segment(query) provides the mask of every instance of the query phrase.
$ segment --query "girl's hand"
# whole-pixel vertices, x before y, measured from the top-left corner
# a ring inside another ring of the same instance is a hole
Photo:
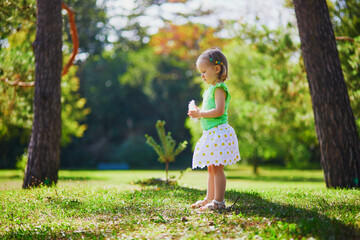
[[[189,116],[195,118],[201,118],[199,117],[206,118],[213,118],[218,117],[224,114],[225,109],[225,105],[226,93],[223,89],[217,88],[214,95],[215,97],[215,107],[214,109],[206,110],[201,110],[197,107],[196,106],[196,110],[190,111],[188,113]]]
[[[195,118],[201,118],[201,111],[200,111],[199,107],[196,106],[196,110],[194,110],[188,111],[188,116]]]

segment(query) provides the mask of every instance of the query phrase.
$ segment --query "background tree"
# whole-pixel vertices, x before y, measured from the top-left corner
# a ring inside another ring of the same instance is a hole
[[[62,27],[61,0],[50,1],[41,0],[37,0],[37,7],[36,38],[33,44],[35,53],[35,82],[34,105],[34,118],[31,137],[28,150],[28,161],[24,179],[23,188],[26,188],[43,184],[49,185],[57,182],[60,163],[61,118],[61,94],[60,90],[62,63]]]
[[[0,45],[0,137],[0,168],[13,168],[15,165],[15,159],[24,153],[24,149],[28,146],[31,131],[32,119],[31,113],[32,109],[33,87],[21,87],[17,85],[5,84],[5,82],[18,83],[18,82],[27,83],[33,82],[34,68],[29,68],[28,63],[34,63],[34,56],[32,51],[28,51],[31,47],[31,43],[35,38],[35,9],[35,1],[31,0],[29,1],[1,1],[0,6],[0,20],[1,24]]]
[[[334,27],[341,64],[349,95],[350,101],[354,113],[355,121],[359,130],[360,124],[360,60],[359,62],[360,54],[360,1],[356,0],[339,0],[329,5],[330,16],[332,17],[332,22]]]
[[[325,0],[307,1],[294,0],[295,9],[301,41],[301,46],[309,83],[313,106],[317,134],[320,145],[321,155],[321,162],[324,172],[327,187],[359,187],[360,163],[360,143],[344,79],[336,46],[335,38],[330,19],[328,7]]]
[[[116,49],[103,52],[102,56],[90,58],[80,77],[85,79],[81,92],[87,100],[87,107],[92,109],[85,122],[89,127],[82,139],[73,139],[72,143],[63,150],[62,166],[88,166],[95,167],[100,162],[127,162],[131,168],[150,168],[162,166],[156,161],[156,156],[150,147],[142,140],[145,133],[152,135],[156,133],[153,126],[158,119],[164,119],[168,124],[168,128],[173,134],[174,140],[189,139],[190,135],[183,125],[186,119],[187,104],[192,98],[199,99],[200,91],[199,84],[193,81],[194,75],[187,61],[181,61],[173,56],[163,56],[155,54],[153,48],[145,47],[134,52],[125,52],[120,49]],[[183,153],[171,167],[183,167],[191,156],[191,149]]]
[[[182,25],[176,25],[170,22],[166,22],[164,27],[159,29],[159,32],[155,34],[151,37],[150,44],[154,49],[155,52],[160,55],[173,55],[177,57],[182,61],[193,61],[200,55],[202,51],[215,46],[221,48],[229,41],[225,39],[222,39],[216,36],[217,33],[222,30],[222,26],[215,28],[200,24],[190,23]]]
[[[75,13],[75,20],[77,28],[79,39],[79,54],[83,54],[87,56],[96,55],[101,54],[105,47],[108,43],[108,37],[110,29],[108,23],[108,18],[106,12],[106,4],[110,1],[106,0],[101,1],[91,0],[86,1],[76,0],[66,0],[66,4],[70,6]],[[71,39],[70,31],[70,27],[68,18],[64,18],[65,42]]]
[[[9,34],[1,34],[0,47],[0,90],[2,94],[0,96],[0,146],[0,168],[14,168],[16,159],[20,157],[26,161],[22,156],[29,144],[33,119],[33,109],[34,87],[26,87],[17,85],[13,86],[5,82],[15,83],[18,81],[25,84],[30,84],[34,82],[35,74],[35,60],[32,43],[35,39],[36,23],[35,11],[35,0],[27,1],[11,1],[1,2],[1,16],[13,16],[2,20],[2,29]],[[86,125],[81,122],[90,111],[84,107],[86,100],[80,96],[78,92],[79,86],[79,78],[75,76],[79,66],[72,66],[67,74],[62,77],[61,85],[62,121],[62,131],[61,144],[63,148],[73,140],[72,136],[81,137],[86,129]],[[64,64],[67,62],[73,43],[65,40],[63,44]],[[64,19],[68,19],[65,14]]]
[[[190,128],[191,136],[184,126],[188,101],[193,98],[199,104],[202,89],[206,88],[196,73],[194,61],[201,51],[212,46],[221,46],[229,59],[231,75],[230,86],[234,96],[229,110],[230,120],[237,130],[244,162],[255,164],[278,164],[289,167],[320,167],[319,147],[316,136],[308,84],[297,38],[298,32],[294,24],[272,29],[265,27],[260,15],[255,22],[246,23],[247,18],[240,21],[219,21],[219,15],[210,11],[203,11],[201,6],[186,13],[170,13],[165,9],[174,2],[183,8],[192,6],[184,1],[163,1],[143,0],[135,1],[131,9],[120,4],[111,5],[111,1],[92,1],[68,0],[68,4],[75,9],[80,41],[80,54],[68,75],[62,78],[61,87],[62,117],[61,168],[95,167],[100,162],[127,162],[131,168],[158,168],[162,165],[156,161],[156,155],[143,140],[144,133],[156,134],[153,126],[157,119],[164,119],[175,140],[195,138],[202,129],[197,125]],[[13,168],[17,157],[22,156],[30,137],[33,115],[33,88],[6,85],[5,80],[15,82],[20,79],[26,83],[34,81],[34,56],[31,44],[35,37],[35,0],[21,1],[10,0],[0,2],[1,35],[0,46],[0,128],[0,168]],[[359,96],[358,80],[359,68],[356,26],[356,0],[341,0],[333,3],[329,1],[332,19],[337,36],[347,36],[355,42],[338,40],[338,47],[353,109],[359,126]],[[72,47],[69,35],[67,17],[63,15],[64,22],[63,43],[64,63]],[[170,167],[183,168],[189,165],[192,152],[188,147]],[[143,19],[151,19],[163,26],[155,34],[152,25],[144,23]],[[211,26],[200,24],[202,16],[212,19]],[[108,23],[119,23],[112,26]]]
[[[205,26],[193,24],[178,26],[169,23],[158,33],[151,36],[147,32],[147,27],[142,26],[139,22],[148,8],[159,6],[163,3],[151,1],[136,1],[133,9],[127,11],[127,15],[120,10],[114,18],[121,16],[126,25],[124,28],[116,29],[117,42],[112,43],[112,48],[102,52],[102,54],[90,56],[82,66],[79,76],[81,80],[80,94],[88,100],[86,105],[91,111],[84,123],[89,126],[82,139],[76,139],[62,151],[62,166],[67,167],[95,167],[100,162],[127,162],[131,168],[152,168],[162,166],[156,162],[152,161],[156,156],[150,147],[143,140],[144,133],[155,134],[153,126],[158,119],[163,119],[167,122],[169,130],[174,133],[174,140],[189,139],[190,135],[184,126],[188,101],[194,98],[199,100],[200,92],[199,82],[193,81],[195,76],[193,58],[200,49],[198,42],[203,48],[210,46],[209,40],[220,42],[219,38],[213,36],[214,30]],[[185,48],[177,49],[163,43],[170,41],[176,44],[182,43],[186,40],[195,46],[191,56],[187,55],[183,58]],[[171,167],[180,167],[186,165],[191,157],[191,150],[187,149]],[[172,50],[164,53],[157,50],[169,48]],[[205,40],[200,40],[197,36],[203,36]],[[192,34],[198,29],[198,35]],[[125,38],[124,34],[132,36]],[[207,42],[207,46],[202,45]]]
[[[310,96],[302,61],[299,56],[300,47],[294,40],[294,29],[292,25],[272,29],[256,24],[248,24],[244,23],[237,27],[230,44],[226,44],[223,50],[228,59],[230,72],[230,79],[226,81],[231,91],[233,97],[229,109],[229,121],[238,132],[239,145],[243,161],[254,165],[254,172],[257,173],[257,167],[262,164],[273,164],[297,168],[320,168],[319,152],[314,125]],[[191,121],[187,121],[193,137],[193,143],[200,137],[199,126]],[[204,90],[209,86],[202,85]]]
[[[290,23],[287,27],[281,27],[271,30],[266,27],[250,26],[243,25],[239,39],[226,49],[232,69],[230,68],[232,76],[228,83],[236,96],[229,111],[235,127],[242,130],[242,134],[239,134],[239,140],[243,153],[244,158],[250,160],[254,166],[254,172],[256,172],[256,166],[262,162],[270,162],[292,167],[308,167],[317,165],[316,156],[316,138],[313,132],[313,123],[311,115],[310,101],[303,68],[298,57],[299,47],[292,38],[293,29]],[[245,42],[250,40],[250,44]]]

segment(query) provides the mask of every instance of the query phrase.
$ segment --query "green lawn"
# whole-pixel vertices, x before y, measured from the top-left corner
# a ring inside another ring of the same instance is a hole
[[[131,183],[154,177],[165,177],[165,171],[60,171],[59,175],[60,179],[57,187],[21,190],[21,175],[19,171],[9,170],[0,170],[0,239],[12,239],[16,238],[31,239],[67,238],[152,239],[306,239],[360,239],[360,198],[359,190],[329,190],[325,188],[322,171],[314,170],[305,171],[280,169],[261,168],[259,176],[254,176],[251,172],[251,168],[246,166],[238,166],[226,169],[227,180],[226,202],[230,206],[239,195],[240,199],[230,211],[200,213],[189,208],[190,204],[205,196],[206,180],[207,176],[206,171],[185,171],[177,186],[166,187],[156,186],[143,186]],[[171,171],[170,176],[179,177],[179,171]]]

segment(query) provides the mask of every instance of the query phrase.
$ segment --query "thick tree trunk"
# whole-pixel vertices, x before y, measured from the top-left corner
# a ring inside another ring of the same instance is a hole
[[[35,53],[35,82],[34,105],[34,118],[31,137],[28,152],[28,161],[23,185],[23,189],[41,184],[50,185],[57,182],[60,159],[61,118],[61,92],[60,87],[62,63],[62,27],[61,0],[37,0],[37,7],[36,38],[33,44]]]
[[[325,180],[327,187],[359,187],[360,164],[359,139],[355,123],[353,112],[351,108],[348,94],[341,67],[326,0],[294,0],[296,16],[300,35],[302,51],[310,89],[315,119],[316,130],[321,152],[321,164],[324,171]]]

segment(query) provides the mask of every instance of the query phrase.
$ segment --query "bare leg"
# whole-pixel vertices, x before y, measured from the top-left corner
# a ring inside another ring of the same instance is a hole
[[[215,197],[214,199],[218,201],[223,201],[224,199],[225,192],[226,186],[226,178],[224,172],[224,166],[222,165],[218,165],[220,166],[212,166],[212,168],[214,176],[214,183],[215,193]]]
[[[209,166],[208,167],[208,178],[207,193],[207,197],[208,199],[213,200],[215,195],[214,180],[214,176],[213,167],[215,166],[211,165]]]
[[[207,194],[206,199],[197,201],[197,202],[191,205],[192,208],[197,208],[202,207],[207,204],[212,202],[212,199],[213,201],[215,194],[214,196],[215,191],[214,184],[214,179],[213,166],[208,166],[208,177]]]

